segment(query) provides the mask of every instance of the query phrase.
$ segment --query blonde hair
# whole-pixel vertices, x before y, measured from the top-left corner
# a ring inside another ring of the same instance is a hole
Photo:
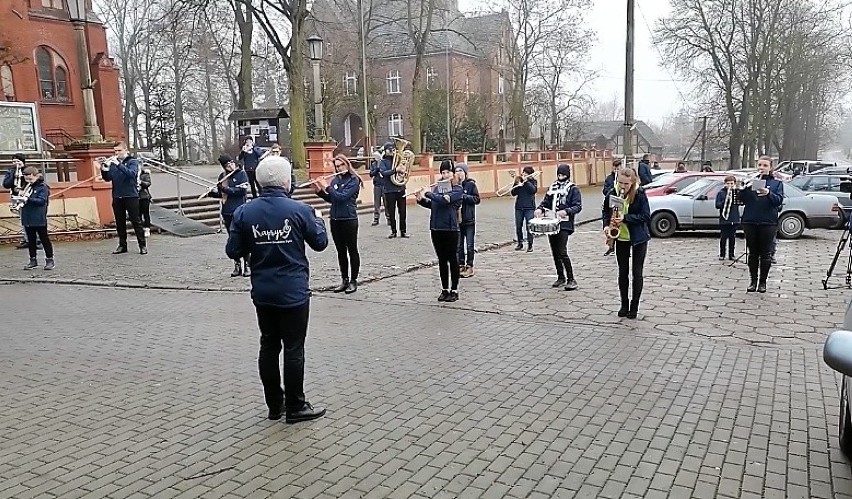
[[[619,170],[618,175],[616,181],[622,177],[628,178],[632,181],[630,189],[627,192],[626,198],[629,204],[633,202],[639,185],[639,178],[636,170],[631,167],[626,167]]]

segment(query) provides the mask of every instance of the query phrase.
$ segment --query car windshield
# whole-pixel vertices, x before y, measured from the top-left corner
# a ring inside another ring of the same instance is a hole
[[[694,182],[677,193],[677,195],[693,198],[697,195],[702,192],[708,187],[718,181],[718,179],[710,178],[703,178]]]
[[[658,176],[651,182],[644,186],[647,189],[653,188],[657,188],[667,186],[673,182],[683,174],[667,173]]]

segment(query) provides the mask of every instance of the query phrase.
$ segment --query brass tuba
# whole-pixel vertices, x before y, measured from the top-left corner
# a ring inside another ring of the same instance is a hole
[[[403,138],[394,137],[395,144],[395,148],[392,165],[393,173],[389,179],[392,184],[399,186],[404,186],[407,184],[415,158],[415,154],[410,150],[404,149],[411,143]],[[397,171],[402,168],[402,172]]]

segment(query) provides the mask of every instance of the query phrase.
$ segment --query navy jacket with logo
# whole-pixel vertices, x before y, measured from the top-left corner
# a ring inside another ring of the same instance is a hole
[[[248,153],[241,150],[239,154],[238,159],[242,160],[243,164],[244,170],[248,172],[254,172],[258,165],[263,152],[258,146],[254,146],[252,152]]]
[[[290,199],[281,187],[264,187],[259,197],[237,209],[232,222],[226,249],[227,256],[231,259],[250,258],[252,291],[251,296],[254,304],[287,308],[301,306],[310,299],[309,266],[306,254],[305,243],[316,251],[322,251],[329,245],[324,220],[315,216],[313,209],[306,204]]]
[[[749,188],[741,190],[739,194],[741,199],[744,204],[744,208],[741,220],[742,224],[765,225],[777,225],[778,221],[779,211],[784,201],[783,184],[779,181],[770,176],[763,176],[762,179],[766,181],[766,186],[770,192],[765,196],[758,196],[757,192]]]
[[[475,217],[476,205],[480,204],[481,200],[475,180],[469,178],[462,182],[461,219],[461,225],[470,225],[475,224]]]
[[[516,186],[511,189],[511,194],[516,197],[515,202],[515,210],[534,210],[536,207],[535,196],[538,186],[536,179],[529,179],[522,185]]]
[[[569,215],[560,221],[560,232],[566,232],[572,235],[575,229],[574,224],[575,215],[582,211],[582,203],[580,190],[577,186],[571,183],[564,200],[555,204],[555,212],[565,210]],[[545,209],[549,210],[553,209],[553,186],[551,186],[539,206],[539,209]]]
[[[327,190],[319,191],[317,195],[331,204],[330,215],[330,219],[335,220],[357,220],[357,200],[360,190],[361,182],[359,177],[350,173],[346,173],[333,178]]]
[[[222,198],[225,194],[225,200],[221,208],[221,215],[226,216],[233,215],[237,208],[238,208],[246,203],[247,189],[245,186],[239,187],[250,182],[247,175],[244,170],[239,170],[229,177],[224,188],[217,182],[217,191],[209,193],[209,197]],[[223,171],[218,177],[218,181],[221,181],[228,173]]]
[[[461,186],[455,186],[449,194],[449,202],[445,199],[443,194],[439,194],[435,192],[426,192],[424,198],[418,201],[420,205],[431,210],[430,219],[430,230],[435,231],[459,231],[459,210],[461,206],[463,191]]]
[[[383,193],[405,193],[405,186],[399,186],[390,181],[390,178],[393,174],[393,160],[390,156],[382,159],[379,165],[380,174],[385,178],[385,182],[383,186]]]
[[[104,181],[112,182],[112,196],[114,199],[125,198],[139,198],[140,174],[140,169],[138,160],[130,156],[128,156],[117,165],[111,165],[109,170],[102,170],[101,174]]]
[[[21,209],[21,220],[24,227],[47,227],[47,216],[49,201],[49,188],[43,179],[38,179],[33,185],[33,191],[26,202]]]
[[[740,219],[739,206],[731,204],[730,212],[726,220],[723,216],[723,211],[728,192],[728,187],[724,187],[716,194],[715,205],[719,212],[719,221],[720,225],[739,225]]]

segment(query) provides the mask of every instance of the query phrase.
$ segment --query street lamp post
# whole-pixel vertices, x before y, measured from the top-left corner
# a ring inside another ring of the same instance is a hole
[[[321,37],[314,35],[307,39],[309,51],[309,57],[311,61],[313,70],[314,98],[315,130],[315,140],[320,141],[325,140],[323,112],[320,73],[320,62],[323,56],[323,41]]]
[[[87,18],[86,0],[67,0],[70,16],[75,32],[80,70],[80,76],[84,109],[84,142],[97,143],[104,141],[98,125],[95,110],[93,87],[90,68],[86,35],[84,29]]]

